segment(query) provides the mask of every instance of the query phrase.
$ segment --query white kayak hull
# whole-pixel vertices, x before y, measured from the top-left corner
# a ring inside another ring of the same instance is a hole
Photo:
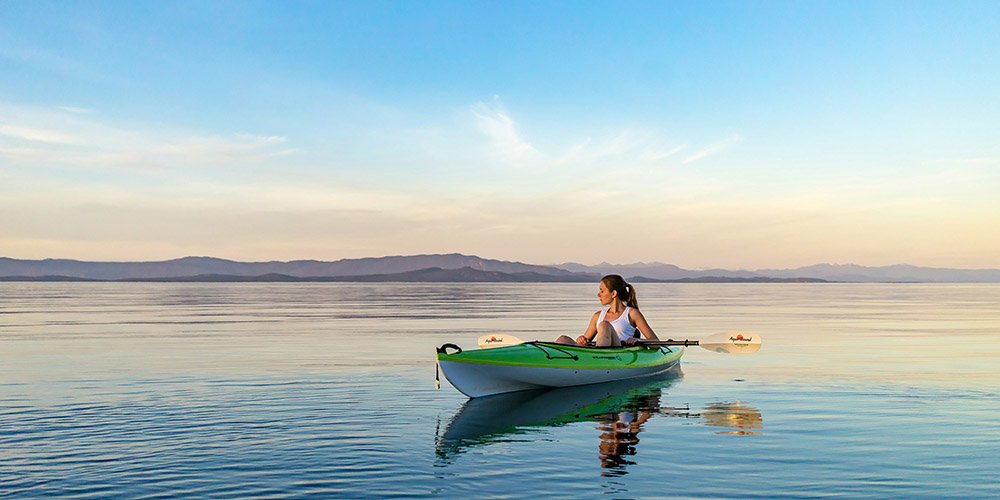
[[[459,362],[439,361],[442,371],[449,382],[462,393],[471,398],[531,389],[565,387],[592,384],[650,376],[665,372],[679,365],[678,361],[662,365],[623,370],[593,370],[589,369],[573,370],[562,368],[549,368],[472,364]]]

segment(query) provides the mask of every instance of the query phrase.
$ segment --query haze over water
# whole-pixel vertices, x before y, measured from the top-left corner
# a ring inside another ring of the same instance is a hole
[[[471,349],[478,335],[502,331],[529,340],[579,333],[598,306],[595,284],[279,284],[1,283],[0,296],[0,496],[128,496],[294,497],[315,494],[346,496],[568,496],[608,494],[614,497],[692,496],[705,497],[872,495],[885,497],[998,496],[1000,397],[1000,285],[840,284],[639,284],[639,305],[661,338],[694,338],[730,329],[756,332],[764,338],[764,349],[752,356],[726,356],[691,347],[679,372],[656,380],[469,401],[445,382],[434,391],[434,348],[449,341]]]

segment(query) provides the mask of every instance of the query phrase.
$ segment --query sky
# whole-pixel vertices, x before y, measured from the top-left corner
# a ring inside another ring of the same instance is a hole
[[[105,261],[150,261],[197,255],[252,261],[348,258],[454,252],[536,264],[665,262],[688,268],[783,268],[822,263],[982,268],[1000,266],[1000,2],[765,2],[574,2],[86,1],[60,2],[0,0],[0,256],[25,259],[60,258]]]

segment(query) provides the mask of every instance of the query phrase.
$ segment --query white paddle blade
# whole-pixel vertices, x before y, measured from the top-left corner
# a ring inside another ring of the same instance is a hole
[[[514,336],[506,334],[489,334],[478,337],[478,344],[480,348],[489,348],[509,346],[525,343],[524,341]]]
[[[724,332],[709,336],[699,342],[700,347],[717,352],[733,354],[750,354],[759,351],[762,345],[762,338],[758,335],[754,333],[736,331],[738,332]]]

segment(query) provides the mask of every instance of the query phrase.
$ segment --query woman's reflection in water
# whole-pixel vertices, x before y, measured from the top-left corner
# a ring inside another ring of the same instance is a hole
[[[627,474],[626,466],[634,464],[628,457],[636,455],[639,440],[638,433],[642,430],[642,426],[652,415],[652,410],[660,408],[660,396],[658,392],[640,398],[634,401],[634,406],[628,409],[614,413],[602,415],[599,419],[598,429],[600,430],[599,458],[603,469],[602,476],[619,476]]]

